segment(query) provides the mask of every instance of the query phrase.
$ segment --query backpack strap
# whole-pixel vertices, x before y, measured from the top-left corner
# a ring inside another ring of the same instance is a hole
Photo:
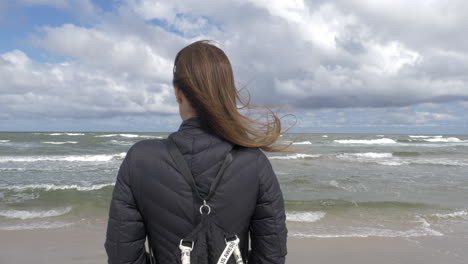
[[[208,195],[204,199],[200,194],[196,186],[195,181],[191,172],[182,154],[178,148],[173,140],[169,136],[168,141],[169,152],[177,166],[190,186],[191,186],[192,190],[204,203],[200,208],[200,212],[203,207],[208,207],[207,209],[209,210],[209,206],[205,202],[210,199],[215,192],[221,181],[223,176],[224,172],[228,166],[233,160],[238,150],[237,145],[234,145],[230,152],[226,156],[223,163],[220,168],[217,174],[210,187]]]
[[[188,165],[179,149],[171,137],[168,137],[168,144],[169,152],[175,163],[187,182],[192,187],[192,192],[196,194],[203,203],[200,207],[200,215],[204,215],[203,211],[204,207],[208,210],[205,214],[210,214],[211,210],[210,206],[205,202],[213,196],[222,179],[226,169],[234,159],[238,151],[238,146],[235,144],[226,156],[210,187],[208,194],[204,199],[200,194],[196,186],[194,178]],[[239,240],[236,235],[233,240],[227,239],[226,242],[227,245],[225,251],[218,261],[218,263],[226,263],[230,256],[234,253],[237,264],[243,264],[238,245],[239,244]],[[194,242],[190,235],[185,239],[181,239],[179,247],[181,251],[181,260],[182,264],[190,264],[190,254],[193,249]],[[202,223],[197,227],[202,228],[202,224],[207,221],[207,217],[202,217]],[[196,231],[195,229],[192,233]]]
[[[225,238],[226,246],[224,250],[218,260],[217,264],[223,264],[227,263],[229,258],[233,255],[237,264],[243,264],[243,262],[239,247],[240,240],[239,239],[236,235],[227,235]]]
[[[194,243],[194,242],[195,241],[191,240],[182,239],[180,242],[179,248],[181,251],[181,260],[182,264],[190,264],[190,254],[193,249]]]

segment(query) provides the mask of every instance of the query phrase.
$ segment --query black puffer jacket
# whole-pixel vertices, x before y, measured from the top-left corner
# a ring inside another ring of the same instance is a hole
[[[168,151],[166,139],[147,139],[135,143],[129,150],[119,170],[111,201],[105,246],[108,256],[108,263],[149,263],[144,244],[146,236],[149,237],[158,264],[176,263],[174,257],[179,245],[180,239],[191,232],[199,219],[198,207],[195,203],[191,188],[177,168]],[[210,200],[210,204],[217,221],[225,230],[238,235],[241,242],[240,247],[243,258],[248,264],[273,263],[284,263],[287,252],[287,231],[283,197],[277,178],[267,157],[260,149],[241,147],[232,163],[226,170],[223,178],[215,194]],[[202,196],[206,196],[211,184],[226,155],[234,145],[204,130],[197,116],[182,121],[178,131],[169,135],[175,142],[189,165],[199,191]],[[248,253],[250,231],[250,254]]]

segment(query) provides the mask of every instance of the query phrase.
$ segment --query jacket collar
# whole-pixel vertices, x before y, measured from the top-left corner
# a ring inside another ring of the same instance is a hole
[[[188,153],[198,153],[210,146],[212,146],[217,149],[225,154],[233,147],[233,144],[226,140],[218,136],[214,133],[207,129],[203,126],[202,121],[199,117],[195,116],[182,121],[179,127],[178,131],[171,133],[168,137],[172,138],[176,143],[180,150],[183,154]],[[217,145],[215,147],[212,145]],[[212,157],[214,159],[218,158]]]
[[[178,131],[180,131],[192,128],[201,128],[202,126],[200,118],[198,116],[194,116],[194,117],[189,118],[185,120],[183,120],[179,127]]]

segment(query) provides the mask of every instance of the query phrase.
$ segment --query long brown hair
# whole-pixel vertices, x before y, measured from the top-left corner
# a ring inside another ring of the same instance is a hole
[[[283,148],[278,148],[271,146],[278,138],[289,130],[281,131],[281,119],[267,106],[253,106],[250,102],[250,95],[247,103],[243,102],[235,85],[233,71],[229,60],[225,53],[218,47],[209,43],[209,40],[199,40],[185,47],[177,53],[174,64],[173,73],[173,86],[180,89],[195,110],[204,128],[232,143],[247,147],[258,147],[265,151],[274,152],[292,152],[309,153],[300,150],[286,149],[294,142],[290,143]],[[265,123],[240,114],[236,103],[236,98],[243,105],[240,109],[249,108],[266,109],[270,112]],[[269,119],[270,113],[273,119]]]

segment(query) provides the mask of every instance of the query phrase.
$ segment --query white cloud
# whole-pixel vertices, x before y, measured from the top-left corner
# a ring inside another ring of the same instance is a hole
[[[145,40],[129,32],[127,35],[120,35],[113,32],[78,27],[74,25],[67,24],[57,28],[43,27],[42,29],[45,35],[43,38],[35,40],[36,44],[48,50],[62,55],[74,57],[84,64],[102,69],[115,71],[116,74],[137,74],[142,78],[157,79],[166,81],[171,77],[172,71],[172,59],[166,58],[159,54],[156,46],[152,45]],[[155,33],[166,34],[161,30],[155,29]]]
[[[216,39],[232,61],[237,80],[244,81],[253,80],[251,87],[258,104],[288,103],[299,109],[344,108],[410,106],[423,103],[436,104],[458,100],[468,100],[468,51],[460,45],[468,42],[465,32],[468,22],[462,10],[465,4],[453,1],[379,1],[377,6],[375,1],[256,1],[251,0],[235,1],[169,1],[127,0],[114,13],[102,16],[99,23],[84,27],[68,24],[55,27],[39,25],[39,32],[31,40],[33,44],[53,54],[63,56],[64,63],[42,63],[32,60],[20,50],[3,53],[0,62],[0,76],[7,81],[2,87],[2,110],[11,113],[45,113],[49,115],[106,116],[128,113],[177,113],[171,83],[172,65],[176,52],[192,41],[203,38]],[[391,122],[409,124],[415,120],[419,124],[438,121],[457,120],[456,116],[434,109],[435,113],[421,111],[408,115],[409,108],[390,116]],[[46,4],[66,9],[97,10],[94,6],[88,8],[79,1],[23,0],[24,5]],[[343,115],[337,121],[350,124],[361,121]],[[370,118],[369,124],[380,124],[382,116],[374,120]],[[402,15],[410,9],[412,16]]]
[[[151,82],[150,80],[146,83],[128,78],[124,75],[119,76],[111,72],[107,72],[101,69],[86,67],[76,62],[72,62],[56,64],[42,64],[31,61],[23,52],[17,50],[0,55],[0,78],[7,81],[2,86],[2,95],[0,99],[0,110],[5,113],[12,113],[23,116],[39,116],[43,115],[63,117],[68,116],[80,117],[109,116],[122,114],[176,113],[177,109],[171,103],[173,95],[172,87],[164,83]],[[157,93],[152,86],[158,87]]]
[[[172,21],[175,19],[176,15],[175,1],[127,1],[130,8],[131,8],[140,15],[141,15],[143,19],[147,20],[156,19],[162,19]]]

